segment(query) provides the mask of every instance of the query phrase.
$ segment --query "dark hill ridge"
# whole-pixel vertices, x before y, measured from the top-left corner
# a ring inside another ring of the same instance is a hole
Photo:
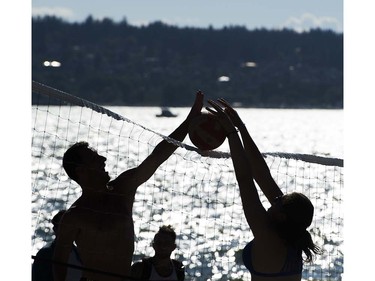
[[[231,26],[220,29],[206,28],[180,28],[157,22],[141,27],[130,26],[125,20],[116,23],[108,19],[97,21],[89,17],[83,23],[68,23],[54,17],[32,18],[32,79],[42,83],[99,104],[115,105],[180,106],[190,106],[191,96],[200,88],[209,98],[224,97],[232,102],[238,102],[247,107],[332,108],[343,108],[343,34],[338,34],[331,31],[315,30],[301,34],[290,30],[249,30],[240,26]],[[53,67],[52,60],[60,63],[60,67]]]

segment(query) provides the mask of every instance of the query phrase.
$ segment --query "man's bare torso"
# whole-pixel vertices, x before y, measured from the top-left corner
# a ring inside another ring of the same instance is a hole
[[[134,230],[131,210],[133,200],[123,195],[107,192],[96,196],[82,197],[75,202],[69,212],[79,230],[75,240],[82,260],[85,267],[96,270],[113,273],[125,276],[129,276],[132,257],[134,249]],[[86,271],[83,276],[96,280],[104,280],[112,281],[120,279],[88,271]]]

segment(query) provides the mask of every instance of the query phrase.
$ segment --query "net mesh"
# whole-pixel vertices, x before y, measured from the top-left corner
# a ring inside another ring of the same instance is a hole
[[[107,169],[113,178],[129,168],[139,165],[162,139],[174,142],[180,146],[170,158],[160,166],[152,177],[138,188],[133,209],[133,217],[136,237],[133,261],[138,261],[141,257],[154,255],[150,243],[161,225],[170,224],[175,228],[177,235],[177,247],[172,256],[184,262],[187,280],[250,280],[250,275],[242,262],[242,249],[253,237],[244,216],[232,163],[227,152],[203,152],[186,144],[177,142],[130,120],[107,109],[33,81],[32,135],[32,255],[53,239],[51,215],[61,209],[67,209],[81,194],[80,187],[68,178],[61,165],[63,153],[73,144],[78,141],[86,141],[102,155],[106,157]],[[340,280],[343,272],[343,175],[342,160],[305,155],[278,153],[264,153],[266,161],[276,182],[285,193],[295,191],[304,193],[310,198],[315,207],[314,221],[310,229],[314,241],[323,248],[324,253],[317,256],[313,264],[304,267],[303,280]],[[266,207],[269,203],[260,191],[262,201]]]

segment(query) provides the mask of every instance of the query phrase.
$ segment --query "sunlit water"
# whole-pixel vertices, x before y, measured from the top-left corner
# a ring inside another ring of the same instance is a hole
[[[228,280],[238,278],[250,280],[248,272],[241,263],[241,250],[253,237],[244,218],[230,159],[212,159],[200,156],[194,152],[179,148],[175,154],[163,164],[149,181],[138,189],[133,210],[136,236],[135,261],[141,256],[153,254],[150,243],[159,226],[166,223],[174,226],[178,235],[178,246],[174,255],[185,262],[189,280]],[[139,164],[162,138],[128,122],[120,122],[96,113],[87,113],[78,108],[55,108],[40,110],[32,113],[36,124],[33,132],[32,193],[32,215],[33,254],[51,238],[51,226],[48,221],[52,213],[61,208],[68,208],[80,194],[80,188],[69,180],[61,168],[61,156],[68,146],[78,140],[88,140],[99,152],[107,157],[107,169],[113,178],[124,170]],[[342,236],[342,188],[341,173],[330,167],[296,163],[281,159],[268,157],[267,161],[278,183],[285,192],[296,190],[308,194],[315,206],[314,224],[310,230],[318,244],[324,245],[325,253],[311,266],[306,267],[303,277],[311,279],[340,280],[343,269]],[[262,152],[282,152],[312,154],[343,159],[343,110],[241,109],[237,109]],[[170,108],[178,116],[174,118],[156,118],[161,109],[155,107],[106,107],[117,113],[156,132],[167,135],[182,122],[188,112],[189,108]],[[218,150],[228,152],[228,145],[226,141]],[[189,137],[184,142],[190,144]]]
[[[237,110],[248,129],[258,146],[261,152],[278,152],[303,153],[333,157],[343,158],[343,129],[344,125],[343,118],[343,110],[300,109],[253,109],[239,108]],[[179,115],[175,118],[154,118],[161,110],[157,107],[107,107],[110,109],[134,121],[163,134],[169,134],[186,116],[189,110],[188,108],[171,108],[172,112]],[[228,151],[228,147],[226,141],[223,146],[218,149]],[[190,143],[188,137],[185,142]]]

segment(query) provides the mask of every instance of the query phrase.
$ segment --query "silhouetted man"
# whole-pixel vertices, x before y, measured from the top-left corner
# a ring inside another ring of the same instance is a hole
[[[84,270],[82,280],[109,281],[119,281],[124,279],[117,276],[130,276],[131,262],[134,249],[134,227],[132,217],[132,208],[137,188],[151,177],[159,166],[177,149],[176,145],[164,140],[157,145],[149,156],[137,167],[127,170],[119,175],[116,179],[110,181],[110,177],[105,170],[105,164],[106,158],[100,155],[85,142],[76,143],[65,152],[63,159],[63,166],[69,177],[77,182],[82,187],[82,194],[64,216],[62,220],[56,245],[54,259],[60,262],[67,262],[72,243],[76,242],[84,267],[90,269],[106,272],[106,274],[89,270]],[[199,91],[196,95],[196,99],[187,117],[177,129],[168,136],[179,141],[183,141],[187,134],[190,121],[201,112],[203,104],[203,94]],[[65,281],[66,267],[61,265],[55,265],[55,281]]]

